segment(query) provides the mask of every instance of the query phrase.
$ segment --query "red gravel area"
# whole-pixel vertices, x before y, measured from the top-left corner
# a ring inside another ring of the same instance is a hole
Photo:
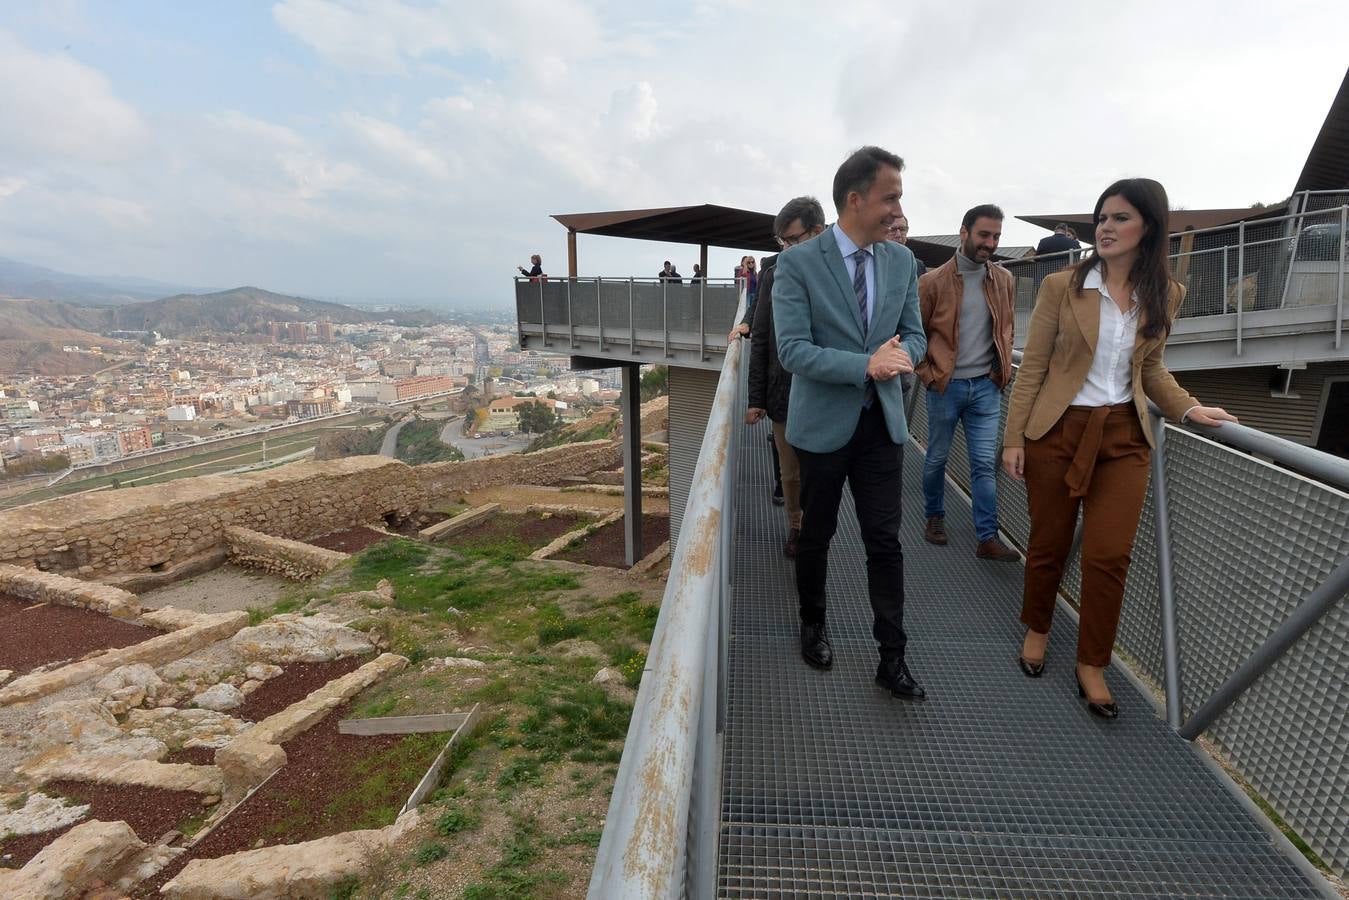
[[[331,550],[349,553],[355,553],[373,544],[390,539],[390,535],[362,526],[357,526],[333,532],[318,537],[307,539],[305,543]]]
[[[367,777],[360,772],[361,760],[423,735],[358,736],[338,734],[337,723],[351,712],[349,703],[335,709],[322,722],[283,745],[288,763],[199,843],[153,879],[138,886],[136,897],[158,897],[158,889],[194,858],[216,858],[255,847],[261,837],[267,845],[297,843],[369,825],[353,825],[348,814],[332,810],[333,799],[351,792]],[[373,804],[388,804],[395,815],[436,756],[431,752],[419,766],[409,768],[407,779],[389,778],[377,797],[361,796]],[[439,745],[449,738],[447,733]]]
[[[593,565],[627,569],[625,553],[624,518],[620,518],[590,534],[577,545],[569,547],[556,554],[552,558]],[[670,538],[669,517],[644,514],[642,524],[642,545],[643,555],[648,554]]]
[[[499,544],[512,538],[516,539],[531,552],[544,546],[564,534],[579,528],[592,519],[583,515],[566,513],[556,513],[546,518],[538,513],[499,513],[445,539],[444,544],[452,548],[471,549]]]
[[[59,794],[91,807],[84,821],[95,819],[102,821],[125,821],[141,840],[152,843],[190,817],[203,812],[202,796],[193,792],[120,785],[108,785],[77,781],[53,781],[44,786],[45,791]],[[0,842],[0,865],[16,868],[22,866],[43,848],[75,825]]]
[[[216,752],[216,748],[196,746],[189,748],[181,748],[172,752],[166,756],[163,762],[173,764],[184,763],[198,765],[213,765]]]
[[[248,697],[240,707],[230,711],[230,715],[249,721],[256,722],[284,709],[325,684],[354,670],[367,661],[368,657],[359,656],[318,663],[292,663],[284,665],[282,674],[266,681]]]
[[[159,631],[146,627],[127,623],[83,608],[52,604],[36,606],[30,601],[0,594],[0,632],[5,636],[0,642],[0,669],[11,669],[19,676],[45,664],[79,658],[93,651],[130,646],[160,635]]]

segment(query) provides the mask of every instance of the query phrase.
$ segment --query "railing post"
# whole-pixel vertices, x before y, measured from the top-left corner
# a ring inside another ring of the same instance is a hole
[[[1344,291],[1346,268],[1346,246],[1349,242],[1349,205],[1341,205],[1340,210],[1339,255],[1337,279],[1337,296],[1334,344],[1335,349],[1340,348],[1342,340],[1343,319],[1345,314],[1344,305]]]
[[[567,308],[569,348],[574,350],[576,346],[575,335],[575,326],[572,305],[572,285],[576,279],[569,277],[567,281],[566,298]]]
[[[1168,499],[1166,480],[1166,428],[1164,420],[1159,416],[1150,416],[1155,445],[1151,461],[1158,584],[1163,646],[1163,659],[1167,717],[1168,724],[1177,731],[1182,723],[1183,699],[1183,686],[1181,678],[1179,642],[1173,576]]]
[[[1235,352],[1238,357],[1242,354],[1242,324],[1244,300],[1244,267],[1245,233],[1246,223],[1244,220],[1238,224],[1238,264],[1236,308],[1236,333]]]
[[[668,279],[661,279],[660,282],[662,290],[663,338],[664,359],[670,358],[669,339],[668,314]]]
[[[699,359],[705,361],[707,358],[705,351],[705,302],[703,286],[705,280],[700,280],[699,287]]]
[[[1228,245],[1224,244],[1222,248],[1222,279],[1220,304],[1219,313],[1225,312],[1225,308],[1229,281],[1228,276],[1229,267],[1228,264]]]
[[[600,354],[605,352],[603,327],[602,294],[602,277],[597,276],[595,282],[596,292],[597,336],[597,340]]]
[[[628,280],[629,284],[629,307],[630,345],[629,350],[634,356],[636,353],[635,333],[634,300],[635,281],[631,275]]]
[[[541,327],[543,344],[546,347],[551,346],[548,339],[545,311],[545,303],[543,287],[543,280],[539,279],[537,282],[539,286],[540,323]]]

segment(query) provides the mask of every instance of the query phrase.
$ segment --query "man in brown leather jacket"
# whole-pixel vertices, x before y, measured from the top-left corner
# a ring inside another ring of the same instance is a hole
[[[991,261],[999,243],[1004,215],[999,207],[987,203],[969,210],[962,221],[960,250],[946,264],[925,274],[919,281],[920,310],[928,341],[926,356],[914,370],[926,387],[928,439],[923,476],[927,542],[943,546],[949,541],[944,525],[945,468],[956,426],[963,423],[969,456],[977,557],[1008,562],[1019,557],[999,539],[996,505],[997,444],[1001,412],[1000,393],[1011,377],[1015,284],[1014,276]]]

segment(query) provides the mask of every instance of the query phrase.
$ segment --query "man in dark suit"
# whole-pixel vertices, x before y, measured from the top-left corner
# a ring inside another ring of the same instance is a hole
[[[837,170],[832,190],[839,221],[812,240],[783,251],[777,260],[773,290],[773,315],[780,359],[793,376],[786,435],[801,463],[803,521],[795,563],[801,621],[801,654],[808,665],[828,669],[834,654],[827,634],[825,593],[829,545],[835,531],[844,481],[851,487],[866,551],[868,587],[880,657],[875,681],[899,698],[922,699],[926,696],[905,662],[902,553],[899,541],[902,446],[908,439],[900,379],[925,355],[926,343],[919,307],[915,260],[908,248],[885,239],[896,218],[902,215],[902,158],[873,145],[854,152]]]
[[[802,516],[800,500],[800,469],[796,453],[785,437],[792,374],[782,368],[778,355],[772,317],[772,287],[777,256],[763,260],[757,299],[752,311],[752,339],[747,393],[748,405],[745,421],[753,425],[766,415],[772,421],[772,442],[776,454],[775,471],[780,473],[773,503],[778,504],[780,497],[786,506],[788,530],[782,553],[793,560],[797,554]],[[788,201],[774,220],[774,232],[777,243],[784,249],[813,238],[824,230],[826,222],[823,209],[815,197],[804,196]]]

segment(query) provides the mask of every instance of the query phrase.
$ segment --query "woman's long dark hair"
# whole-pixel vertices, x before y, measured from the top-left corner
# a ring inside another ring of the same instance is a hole
[[[1116,181],[1102,193],[1094,209],[1093,228],[1098,221],[1105,201],[1113,196],[1120,196],[1138,210],[1144,220],[1144,232],[1140,240],[1137,256],[1128,275],[1141,307],[1141,331],[1147,339],[1169,334],[1172,324],[1169,314],[1169,293],[1172,279],[1168,255],[1169,245],[1169,204],[1165,189],[1158,181],[1144,178],[1131,178]],[[1073,288],[1081,292],[1087,274],[1099,264],[1104,272],[1107,262],[1094,255],[1076,264],[1072,279]]]

